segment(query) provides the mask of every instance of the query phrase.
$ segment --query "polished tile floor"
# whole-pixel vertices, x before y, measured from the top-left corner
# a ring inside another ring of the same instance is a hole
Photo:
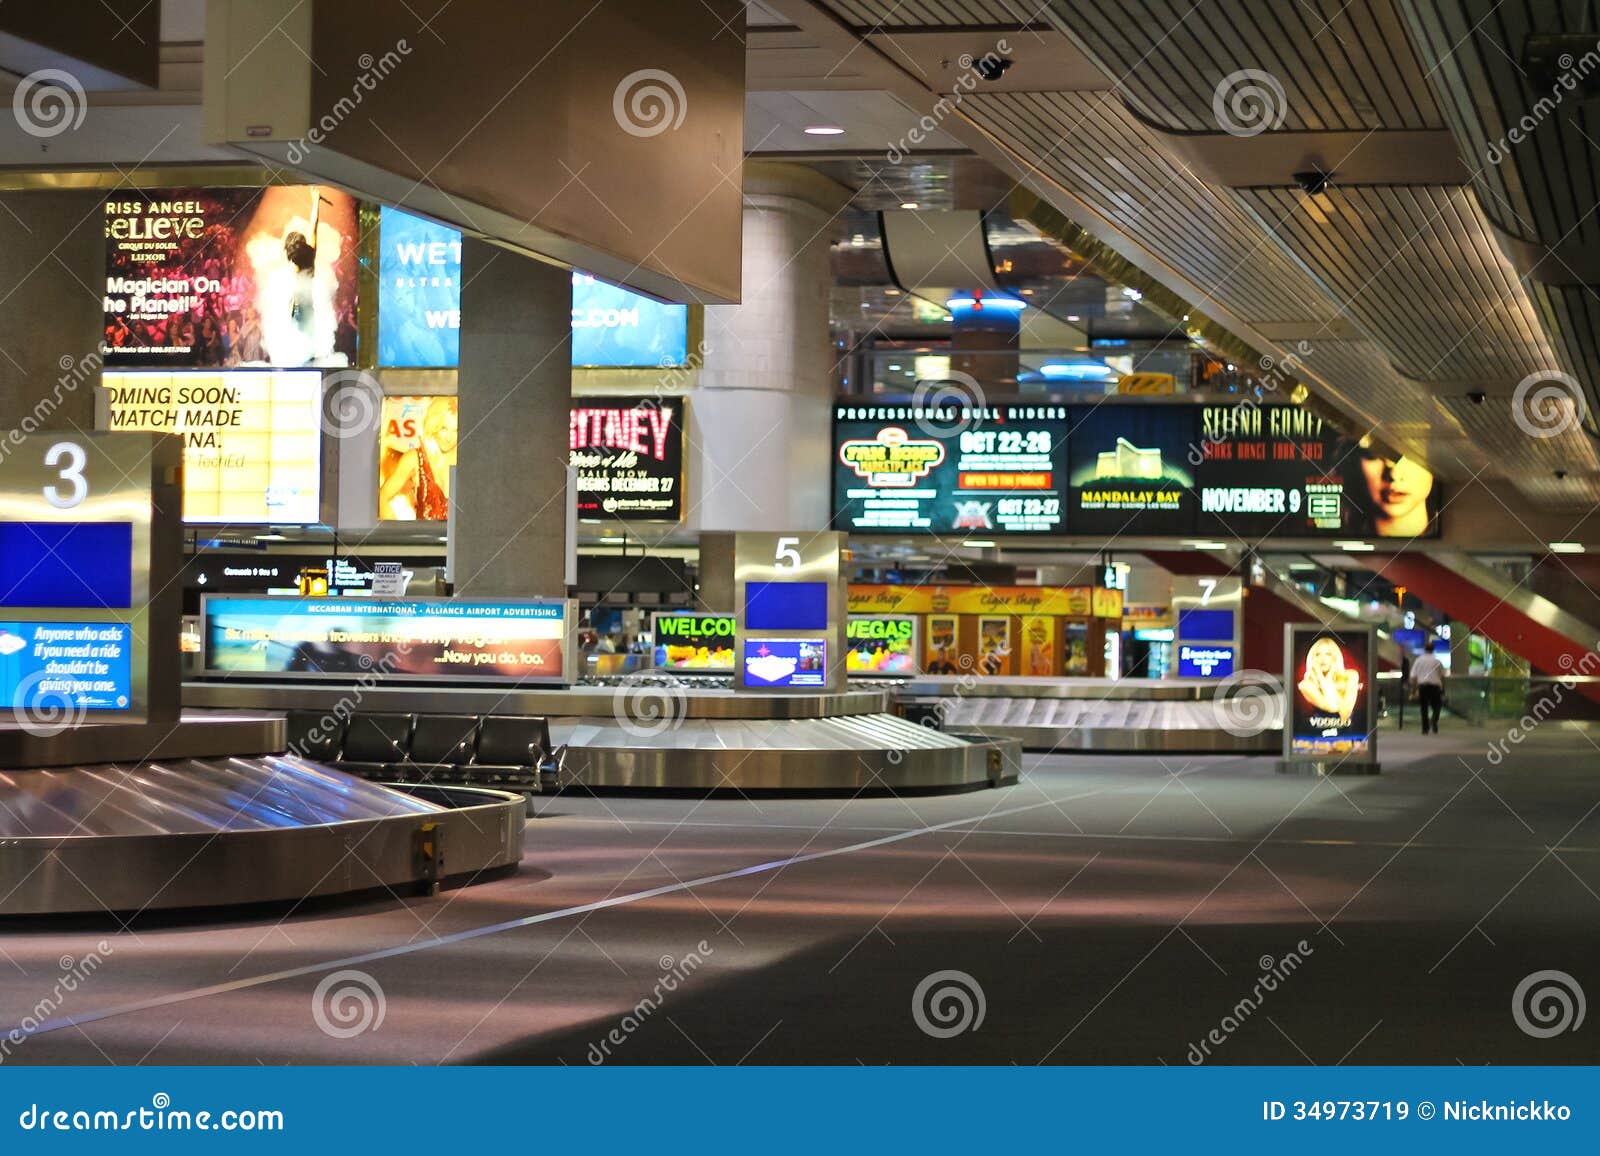
[[[49,1022],[16,1044],[0,1033],[0,1063],[1072,1063],[1600,1063],[1600,1024],[1536,1035],[1564,1017],[1551,983],[1574,999],[1600,993],[1600,736],[1547,724],[1495,767],[1485,753],[1502,731],[1448,726],[1443,735],[1383,734],[1383,776],[1321,780],[1276,775],[1267,759],[1031,756],[1021,784],[993,792],[911,799],[543,799],[520,872],[432,898],[390,897],[214,920],[145,918],[126,928],[108,919],[0,924],[0,1023]]]

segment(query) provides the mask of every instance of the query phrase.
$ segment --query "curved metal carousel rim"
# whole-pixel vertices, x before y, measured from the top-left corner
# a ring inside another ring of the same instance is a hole
[[[195,759],[127,765],[109,764],[0,773],[0,915],[146,911],[286,901],[386,888],[426,885],[515,864],[521,857],[525,802],[520,795],[480,788],[435,787],[422,798],[285,755],[257,758]]]

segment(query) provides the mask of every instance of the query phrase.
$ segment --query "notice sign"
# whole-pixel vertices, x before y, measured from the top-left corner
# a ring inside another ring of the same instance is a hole
[[[296,599],[292,598],[205,598],[202,610],[206,670],[312,676],[373,674],[381,677],[478,679],[562,682],[566,629],[566,601],[482,602],[463,600]]]
[[[349,194],[325,187],[281,186],[276,187],[167,190],[121,190],[105,203],[106,284],[104,299],[104,363],[110,367],[348,366],[355,361],[358,230],[355,201]]]
[[[683,425],[684,404],[681,398],[611,398],[590,397],[573,399],[569,423],[571,462],[576,472],[578,517],[590,519],[612,518],[645,521],[679,521],[682,513]]]
[[[177,433],[184,437],[184,521],[194,523],[268,524],[314,524],[320,520],[321,433],[321,374],[314,370],[285,372],[111,373],[104,374],[105,427],[113,431]]]
[[[130,626],[120,623],[77,623],[0,621],[0,700],[14,711],[34,714],[62,712],[64,717],[81,710],[129,710],[131,703],[131,662],[132,634]]]

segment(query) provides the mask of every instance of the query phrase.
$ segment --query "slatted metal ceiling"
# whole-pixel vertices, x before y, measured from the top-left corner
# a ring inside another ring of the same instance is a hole
[[[1237,194],[1254,210],[1263,227],[1310,269],[1331,295],[1386,350],[1397,371],[1418,382],[1508,389],[1524,376],[1555,364],[1524,290],[1487,231],[1469,189],[1432,186],[1335,188],[1317,198],[1315,215],[1301,190],[1279,188],[1243,190]]]
[[[1190,0],[1051,0],[1049,7],[1061,27],[1112,75],[1129,104],[1148,121],[1175,131],[1214,132],[1218,126],[1210,108],[1218,84],[1245,65],[1271,73],[1285,91],[1283,131],[1355,131],[1441,128],[1442,120],[1421,67],[1391,0],[1299,0],[1295,2],[1216,0],[1195,4]]]
[[[1502,399],[1477,407],[1460,395],[1489,381],[1507,390],[1530,371],[1590,365],[1600,305],[1559,291],[1530,295],[1500,257],[1475,196],[1461,188],[1343,189],[1322,213],[1305,212],[1298,189],[1230,190],[1210,188],[1167,154],[1162,141],[1139,120],[1178,131],[1218,131],[1211,103],[1219,79],[1242,68],[1264,68],[1283,82],[1287,103],[1282,131],[1456,128],[1454,106],[1443,107],[1426,71],[1436,63],[1406,35],[1424,0],[1305,0],[1301,3],[1174,0],[1051,0],[1041,13],[1082,46],[1121,87],[1114,93],[972,93],[961,111],[1048,179],[1038,189],[1048,199],[1052,181],[1091,208],[1106,226],[1156,254],[1228,311],[1259,326],[1309,321],[1314,353],[1304,359],[1309,375],[1355,416],[1381,425],[1392,444],[1423,457],[1443,476],[1473,474],[1486,467],[1532,496],[1560,503],[1600,501],[1600,474],[1593,445],[1579,432],[1539,441],[1520,433]],[[821,0],[857,29],[1018,23],[1030,18],[1022,4]],[[1322,340],[1342,314],[1351,317],[1374,342]],[[1558,333],[1556,350],[1543,334]]]

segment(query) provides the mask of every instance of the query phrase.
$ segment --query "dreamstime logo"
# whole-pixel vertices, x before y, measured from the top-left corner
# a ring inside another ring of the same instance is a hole
[[[613,112],[617,123],[628,134],[643,138],[653,137],[682,126],[687,110],[687,97],[682,85],[673,74],[660,69],[641,69],[627,75],[618,83],[613,96]]]
[[[345,370],[328,375],[325,382],[322,410],[322,428],[325,433],[337,439],[343,439],[378,430],[382,398],[382,386],[365,370]]]
[[[970,974],[957,970],[944,970],[927,975],[917,986],[912,997],[912,1015],[919,1029],[933,1038],[949,1038],[980,1029],[986,1014],[986,998],[980,983]]]
[[[686,697],[682,688],[650,675],[627,676],[613,690],[613,714],[624,732],[636,738],[651,738],[681,726],[686,714]]]
[[[1513,420],[1521,431],[1534,438],[1547,439],[1580,428],[1586,415],[1587,403],[1581,386],[1574,377],[1559,371],[1538,371],[1523,378],[1514,389],[1511,402]]]
[[[86,715],[86,708],[74,698],[69,691],[58,685],[44,685],[51,682],[59,683],[61,676],[45,671],[39,671],[24,679],[18,684],[13,697],[13,717],[22,730],[38,739],[50,738],[78,725]]]
[[[386,998],[380,984],[373,976],[360,970],[346,969],[329,974],[319,982],[312,996],[312,1017],[318,1028],[331,1038],[348,1039],[380,1028],[386,1015]]]
[[[1544,970],[1527,975],[1517,986],[1512,996],[1512,1015],[1519,1029],[1533,1038],[1549,1038],[1581,1028],[1586,1012],[1586,1002],[1582,987],[1572,975],[1559,970]]]
[[[1282,723],[1280,706],[1284,692],[1283,683],[1271,673],[1258,670],[1244,670],[1228,676],[1217,684],[1212,701],[1212,711],[1216,724],[1226,732],[1237,737],[1252,737]]]
[[[911,405],[916,427],[928,437],[939,439],[954,437],[967,430],[981,425],[986,396],[981,384],[969,375],[959,371],[949,371],[946,378],[919,380],[913,390]]]
[[[1272,74],[1258,69],[1241,69],[1227,75],[1216,87],[1213,98],[1213,113],[1218,124],[1226,132],[1237,137],[1250,137],[1281,127],[1286,114],[1287,102],[1282,84]]]
[[[86,117],[87,104],[85,89],[75,76],[61,69],[47,68],[28,74],[18,85],[13,94],[13,110],[15,119],[24,132],[41,139],[49,139],[79,128]]]

